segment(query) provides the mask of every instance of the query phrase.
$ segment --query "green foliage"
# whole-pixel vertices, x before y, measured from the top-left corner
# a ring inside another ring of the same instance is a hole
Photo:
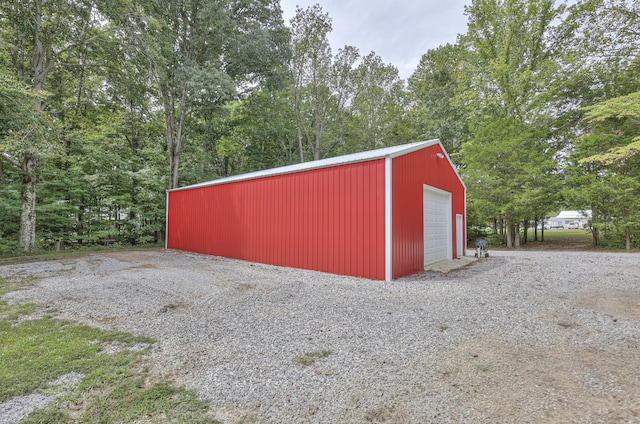
[[[575,138],[574,115],[576,101],[569,96],[586,94],[587,90],[578,93],[577,81],[570,91],[563,81],[569,73],[571,58],[566,54],[579,31],[568,21],[567,7],[548,0],[517,0],[508,2],[492,1],[474,2],[466,8],[469,19],[468,32],[459,38],[458,46],[444,48],[423,59],[425,77],[418,74],[413,82],[417,92],[440,93],[448,102],[433,109],[446,111],[453,106],[462,111],[451,123],[462,142],[459,156],[454,156],[461,164],[460,171],[468,187],[468,211],[477,226],[496,225],[502,237],[506,229],[508,245],[515,240],[521,223],[541,219],[562,205],[563,160],[566,156],[565,143]]]
[[[153,77],[159,88],[165,120],[167,150],[169,162],[169,188],[177,188],[179,182],[180,158],[191,135],[192,122],[198,119],[207,119],[212,111],[252,88],[277,85],[277,81],[281,79],[281,71],[289,58],[288,32],[284,27],[281,10],[276,0],[233,0],[214,2],[159,0],[145,3],[147,17],[155,23],[146,40],[152,55],[159,65],[155,68]]]
[[[629,249],[636,249],[640,248],[640,242],[638,241],[637,234],[640,234],[640,225],[636,222],[632,222],[631,224],[625,225],[620,225],[617,223],[604,224],[599,226],[600,233],[600,237],[598,245],[605,248],[616,249],[627,249],[627,232],[629,232],[631,236],[629,243]]]
[[[587,144],[599,144],[601,151],[604,146],[612,146],[605,152],[580,159],[580,162],[599,162],[605,165],[619,164],[623,162],[632,161],[634,156],[640,153],[640,91],[624,96],[614,98],[599,104],[584,108],[585,114],[585,120],[593,126],[594,130],[590,135],[584,138],[581,142]],[[595,138],[595,141],[588,140],[589,137]]]
[[[20,187],[15,170],[6,166],[0,160],[0,178],[5,181],[0,181],[0,255],[15,251],[18,247],[18,237],[20,217]]]
[[[601,239],[597,241],[610,246],[630,248],[638,244],[638,224],[640,217],[640,160],[640,93],[636,92],[625,96],[618,97],[584,109],[585,113],[585,120],[591,131],[577,140],[572,157],[572,166],[568,168],[568,181],[573,191],[572,195],[575,200],[593,210],[593,225],[597,231],[603,233]]]
[[[351,82],[355,94],[350,102],[350,109],[347,108],[348,118],[343,142],[336,150],[336,154],[346,154],[388,146],[402,144],[413,140],[407,128],[408,122],[406,111],[409,103],[405,90],[404,82],[400,80],[398,70],[392,65],[383,63],[381,58],[372,52],[363,58],[351,73]]]
[[[38,97],[36,93],[6,70],[4,61],[0,60],[0,152],[14,154],[20,151],[20,146],[16,145],[20,142],[20,132],[29,127],[33,123],[35,115],[32,110],[33,101]]]
[[[156,243],[162,241],[165,224],[165,188],[246,172],[419,140],[440,138],[463,175],[468,188],[468,225],[482,227],[495,224],[502,228],[549,215],[562,207],[594,210],[594,241],[611,243],[623,233],[626,245],[637,243],[637,187],[640,60],[639,3],[626,0],[583,0],[566,4],[550,0],[474,1],[467,6],[468,30],[453,44],[426,51],[406,88],[395,67],[372,52],[362,57],[357,47],[347,46],[333,54],[328,39],[334,23],[318,4],[298,11],[286,29],[277,0],[173,1],[168,0],[51,2],[35,0],[28,2],[2,2],[0,10],[0,256],[18,251],[22,212],[30,209],[20,196],[36,183],[36,248],[52,249],[58,239],[67,245]]]
[[[317,4],[304,10],[299,8],[291,21],[293,58],[291,62],[292,86],[291,103],[295,116],[297,148],[300,162],[356,152],[410,141],[406,113],[408,103],[403,81],[399,77],[398,71],[394,66],[386,64],[373,52],[362,58],[358,49],[353,46],[346,46],[333,55],[328,40],[328,35],[332,29],[332,20]]]
[[[282,166],[298,162],[298,156],[295,151],[298,147],[295,138],[295,118],[292,110],[289,106],[289,90],[266,90],[262,89],[253,93],[240,103],[236,103],[231,107],[228,117],[221,122],[222,129],[220,138],[215,145],[215,154],[219,161],[216,168],[217,175],[225,176]]]
[[[461,40],[468,51],[463,74],[465,89],[462,99],[472,102],[476,109],[473,113],[492,112],[498,110],[502,114],[513,117],[523,122],[531,122],[538,118],[537,114],[545,110],[545,90],[558,66],[555,59],[559,52],[559,44],[553,25],[564,11],[564,6],[554,7],[554,0],[516,0],[504,2],[492,0],[474,2],[464,9],[469,16],[468,31]]]
[[[467,182],[468,193],[468,208],[471,214],[476,216],[477,225],[485,224],[500,216],[506,217],[513,222],[544,216],[558,198],[560,180],[554,172],[555,166],[544,140],[543,133],[527,125],[520,124],[513,118],[488,118],[475,128],[473,138],[462,146],[460,155],[464,168],[460,171]]]
[[[449,154],[455,157],[465,136],[465,114],[463,109],[456,105],[456,97],[460,91],[460,69],[465,51],[458,45],[447,44],[424,54],[414,74],[409,78],[408,87],[411,97],[415,103],[410,111],[415,139],[420,140],[440,139]]]

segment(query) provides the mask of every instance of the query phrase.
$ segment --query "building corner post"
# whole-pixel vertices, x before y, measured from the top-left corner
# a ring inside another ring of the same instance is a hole
[[[392,157],[386,157],[385,160],[385,281],[392,281],[393,277],[392,267],[393,263],[392,258],[392,182]]]

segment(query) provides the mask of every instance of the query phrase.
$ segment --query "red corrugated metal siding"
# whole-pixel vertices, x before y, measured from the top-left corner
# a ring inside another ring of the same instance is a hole
[[[363,162],[257,179],[169,192],[167,247],[177,249],[277,265],[308,269],[381,280],[385,279],[384,262],[384,159]]]
[[[466,224],[464,197],[464,188],[457,175],[446,158],[437,158],[436,154],[443,152],[439,144],[392,159],[392,273],[394,278],[412,274],[423,270],[424,266],[423,214],[423,183],[452,193],[452,215],[451,220],[452,232],[453,258],[459,257],[456,251],[456,214],[463,214],[463,229]]]

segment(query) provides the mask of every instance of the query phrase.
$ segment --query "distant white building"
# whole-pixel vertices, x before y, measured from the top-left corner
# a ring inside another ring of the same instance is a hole
[[[592,210],[574,210],[572,211],[561,211],[558,216],[547,219],[545,226],[548,228],[569,228],[574,227],[577,223],[577,228],[586,228],[587,224],[592,218]]]

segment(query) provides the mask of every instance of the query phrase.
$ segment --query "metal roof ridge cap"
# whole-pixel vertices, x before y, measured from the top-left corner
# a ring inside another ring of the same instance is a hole
[[[388,155],[365,157],[357,159],[331,162],[330,158],[290,165],[258,171],[230,176],[191,185],[168,190],[169,192],[189,189],[206,187],[210,186],[236,182],[245,181],[262,178],[289,174],[306,171],[319,169],[348,164],[363,162],[373,160],[384,159]],[[308,166],[296,166],[304,164]],[[307,165],[313,163],[314,166]]]
[[[405,145],[392,146],[369,151],[361,152],[313,161],[294,164],[226,177],[194,184],[169,190],[166,192],[172,192],[205,187],[249,180],[311,170],[331,167],[345,164],[349,164],[387,158],[394,158],[437,144],[442,144],[437,138],[433,140],[410,143]],[[376,151],[382,151],[387,149],[389,153],[381,153],[375,154]],[[339,159],[344,157],[344,161]]]
[[[396,152],[389,153],[384,157],[394,158],[420,150],[423,148],[429,147],[438,144],[444,149],[439,139],[431,139],[433,140],[428,140],[405,145],[405,148]],[[396,147],[402,147],[401,145]]]

